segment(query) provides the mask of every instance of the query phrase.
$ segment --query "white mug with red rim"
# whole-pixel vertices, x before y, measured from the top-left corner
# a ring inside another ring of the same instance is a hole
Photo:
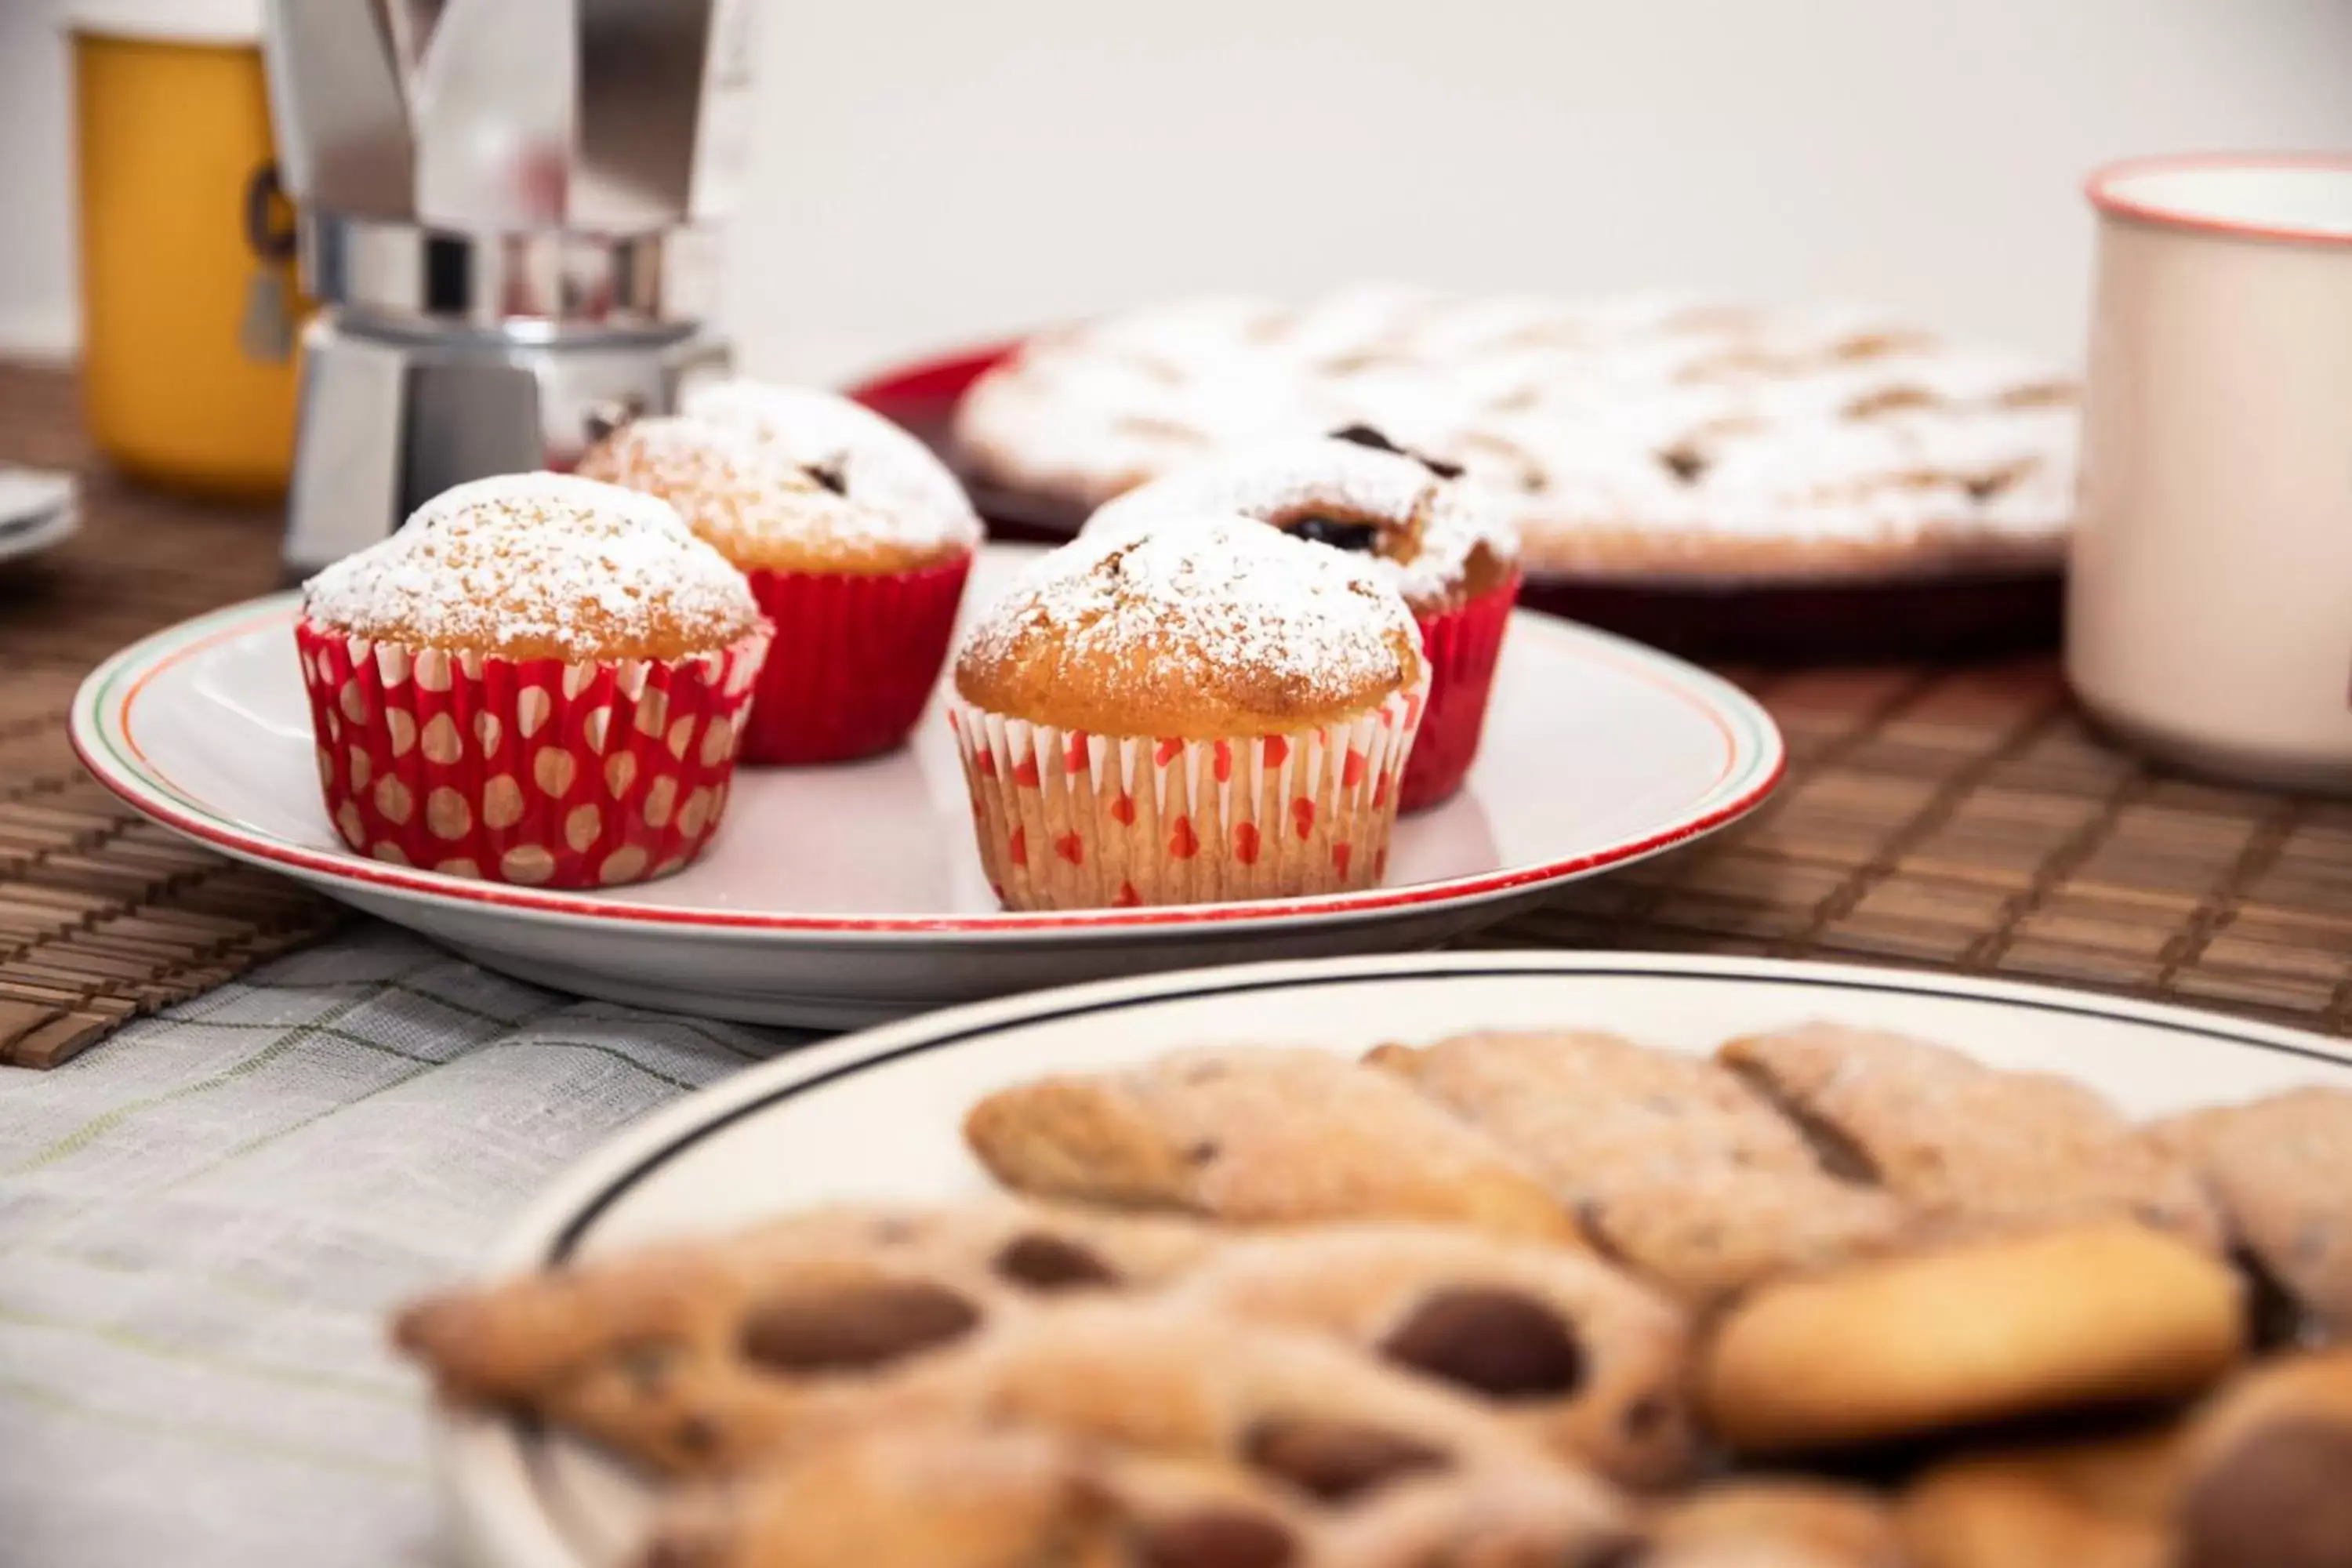
[[[2100,221],[2078,517],[2068,595],[2066,668],[2074,689],[2092,716],[2147,751],[2193,768],[2290,786],[2352,790],[2352,157],[2249,155],[2144,159],[2101,169],[2086,185]]]

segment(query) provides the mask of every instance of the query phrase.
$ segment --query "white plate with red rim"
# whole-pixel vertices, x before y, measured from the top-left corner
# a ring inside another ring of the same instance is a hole
[[[1318,1047],[1352,1055],[1388,1039],[1423,1043],[1468,1030],[1574,1027],[1607,1030],[1660,1047],[1701,1054],[1733,1036],[1817,1020],[1902,1031],[1957,1047],[1997,1068],[2057,1071],[2091,1086],[2135,1119],[2244,1100],[2313,1083],[2352,1088],[2352,1052],[2343,1041],[2187,1009],[2003,982],[1850,966],[1675,955],[1495,952],[1433,954],[1253,965],[1097,984],[963,1007],[814,1047],[734,1076],[643,1120],[573,1166],[519,1217],[485,1261],[486,1276],[501,1277],[665,1239],[734,1229],[782,1211],[836,1201],[928,1204],[974,1196],[989,1184],[960,1138],[964,1111],[988,1092],[1045,1074],[1134,1065],[1182,1047],[1239,1040]],[[500,1568],[604,1568],[622,1561],[642,1530],[648,1495],[628,1471],[585,1444],[500,1414],[441,1409],[433,1430],[443,1483],[474,1560]]]
[[[1279,901],[1025,914],[999,910],[979,866],[954,741],[935,702],[908,746],[879,759],[822,769],[740,769],[720,832],[701,861],[666,879],[600,892],[562,892],[468,880],[363,858],[341,845],[322,806],[291,632],[299,600],[289,593],[187,621],[121,651],[85,680],[72,709],[72,742],[97,779],[157,822],[236,857],[272,868],[522,979],[605,999],[758,1022],[843,1028],[982,997],[1111,976],[1234,962],[1423,948],[1505,917],[1562,883],[1647,857],[1730,822],[1760,804],[1782,773],[1784,746],[1764,710],[1731,684],[1665,655],[1570,624],[1526,613],[1515,616],[1497,674],[1483,752],[1459,796],[1399,825],[1383,887]],[[1036,550],[992,544],[975,565],[965,613],[992,599]]]

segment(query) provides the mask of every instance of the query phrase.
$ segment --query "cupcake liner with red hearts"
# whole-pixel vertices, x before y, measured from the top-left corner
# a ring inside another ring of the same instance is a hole
[[[1417,616],[1431,676],[1426,711],[1402,783],[1401,810],[1409,814],[1440,805],[1459,790],[1477,753],[1499,653],[1521,581],[1515,571],[1505,584],[1458,606],[1436,615]]]
[[[1023,910],[1234,901],[1327,893],[1370,887],[1384,878],[1400,782],[1423,715],[1425,685],[1417,685],[1349,720],[1291,733],[1199,740],[1104,735],[1030,723],[953,700],[948,711],[970,787],[979,852],[1001,903]]]
[[[363,856],[453,875],[553,889],[585,889],[642,880],[679,868],[699,853],[718,828],[769,633],[763,628],[724,648],[677,659],[569,664],[554,658],[520,661],[367,640],[300,621],[295,628],[328,812],[344,843]]]
[[[845,761],[887,750],[902,742],[922,714],[946,659],[957,610],[972,560],[969,552],[947,563],[896,574],[816,574],[753,569],[746,573],[755,597],[776,631],[756,689],[741,752],[747,764],[800,764]]]

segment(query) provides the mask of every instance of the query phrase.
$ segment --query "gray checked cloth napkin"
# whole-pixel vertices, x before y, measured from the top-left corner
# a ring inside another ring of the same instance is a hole
[[[424,1383],[385,1352],[387,1309],[473,1269],[503,1224],[560,1169],[628,1121],[803,1037],[576,1001],[501,979],[387,927],[367,926],[152,1018],[52,1073],[0,1068],[0,1568],[328,1568],[385,1564],[443,1568],[456,1562],[426,1465]]]

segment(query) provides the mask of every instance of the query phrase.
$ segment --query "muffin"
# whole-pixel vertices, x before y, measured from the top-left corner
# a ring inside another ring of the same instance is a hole
[[[425,505],[390,539],[328,568],[309,583],[296,633],[328,811],[342,840],[362,855],[457,876],[551,888],[596,888],[640,880],[681,868],[705,847],[721,816],[751,691],[769,644],[769,627],[744,578],[658,499],[574,477],[528,473],[460,485]]]
[[[1284,898],[1364,888],[1383,877],[1400,784],[1421,720],[1428,681],[1416,626],[1402,598],[1365,563],[1236,517],[1188,520],[1155,530],[1081,539],[1038,562],[971,629],[958,655],[950,714],[967,773],[982,859],[1002,902],[1018,910]]]
[[[797,507],[802,527],[759,529],[769,543],[745,555],[747,542],[705,533],[752,577],[752,591],[776,624],[776,656],[769,660],[770,683],[754,705],[745,756],[752,762],[840,762],[899,745],[922,714],[955,634],[955,616],[981,536],[981,522],[961,486],[922,442],[866,407],[820,389],[719,380],[687,394],[686,416],[740,437],[827,491],[834,509],[819,519]]]
[[[957,483],[916,438],[846,399],[810,390],[726,382],[691,397],[686,416],[639,420],[619,429],[582,458],[578,472],[667,499],[695,531],[745,574],[777,632],[744,739],[744,760],[755,763],[819,763],[866,756],[900,744],[919,717],[943,666],[981,526]]]
[[[1491,496],[1460,482],[1460,468],[1402,451],[1369,426],[1349,426],[1328,437],[1250,445],[1181,468],[1114,500],[1093,515],[1086,532],[1113,534],[1207,516],[1238,513],[1325,547],[1351,553],[1402,594],[1419,625],[1431,680],[1425,713],[1402,785],[1401,809],[1409,812],[1439,804],[1458,790],[1477,752],[1499,652],[1519,583],[1515,530]]]

